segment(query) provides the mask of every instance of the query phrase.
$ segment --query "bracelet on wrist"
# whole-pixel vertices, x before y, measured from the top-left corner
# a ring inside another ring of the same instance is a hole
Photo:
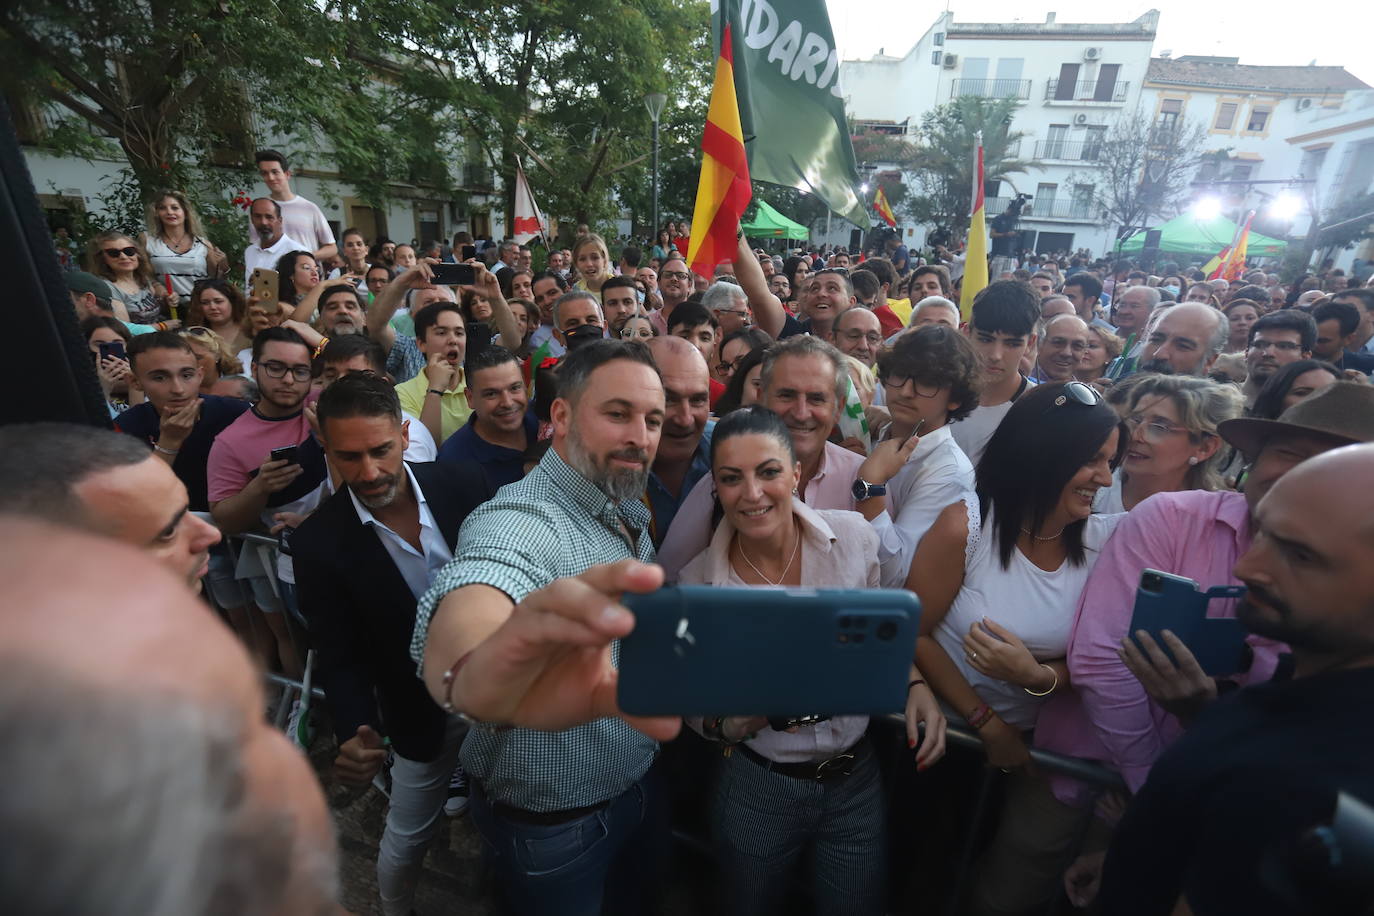
[[[430,388],[431,389],[427,389],[426,393],[429,394],[437,395],[442,397],[445,393],[443,390]]]
[[[159,444],[154,444],[153,448],[158,453],[172,457],[179,455],[179,449],[169,449],[164,447]]]
[[[994,711],[985,703],[981,703],[971,711],[967,717],[967,722],[975,731],[979,731],[991,721],[995,715]]]
[[[1053,667],[1042,662],[1039,667],[1046,669],[1051,673],[1053,680],[1051,686],[1047,689],[1041,692],[1035,691],[1027,687],[1022,688],[1029,695],[1035,697],[1044,697],[1053,693],[1057,688],[1059,684],[1059,680],[1057,672]]]
[[[921,685],[927,682],[923,679],[914,679],[909,682],[908,687],[908,692],[917,685]]]
[[[453,714],[458,712],[453,702],[452,696],[453,686],[459,672],[471,656],[471,650],[458,658],[442,677],[442,681],[444,688],[444,700],[441,706],[445,712]]]

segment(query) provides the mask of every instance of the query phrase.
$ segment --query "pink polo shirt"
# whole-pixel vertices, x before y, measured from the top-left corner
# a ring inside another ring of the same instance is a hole
[[[1062,754],[1101,761],[1119,770],[1132,792],[1139,789],[1156,759],[1183,731],[1181,724],[1150,699],[1141,684],[1120,660],[1116,652],[1129,627],[1141,571],[1152,568],[1193,579],[1203,588],[1240,584],[1231,571],[1251,542],[1248,505],[1242,493],[1193,490],[1158,494],[1142,502],[1121,520],[1089,577],[1079,601],[1066,655],[1074,690],[1054,697],[1039,713],[1034,745]],[[1285,645],[1256,636],[1250,636],[1254,659],[1250,672],[1239,679],[1242,684],[1269,681]],[[1209,617],[1234,617],[1235,600],[1210,602]],[[1055,793],[1066,802],[1074,802],[1073,784],[1058,780]]]

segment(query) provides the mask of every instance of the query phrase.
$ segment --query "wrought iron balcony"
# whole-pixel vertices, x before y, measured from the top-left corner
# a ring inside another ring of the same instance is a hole
[[[1031,80],[1003,79],[975,79],[957,78],[952,81],[950,98],[962,96],[978,96],[994,98],[1003,98],[1030,99]]]
[[[494,173],[490,167],[471,164],[463,164],[463,187],[475,189],[486,189],[494,187]]]
[[[1079,198],[1068,198],[1043,200],[1038,198],[1027,202],[1021,214],[1021,220],[1051,219],[1084,222],[1095,222],[1099,219],[1100,213],[1091,200]],[[1004,211],[1014,198],[985,198],[985,214],[989,222]]]
[[[1035,155],[1036,160],[1056,160],[1090,162],[1097,161],[1102,152],[1103,146],[1101,140],[1080,141],[1042,140],[1036,142]]]
[[[1071,102],[1098,102],[1121,103],[1126,101],[1129,83],[1121,81],[1108,82],[1097,80],[1075,81],[1062,81],[1056,78],[1048,80],[1044,97],[1046,101]]]

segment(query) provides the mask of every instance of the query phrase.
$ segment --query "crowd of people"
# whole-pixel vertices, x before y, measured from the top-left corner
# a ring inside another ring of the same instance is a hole
[[[7,549],[0,557],[18,611],[0,646],[42,704],[2,702],[10,737],[85,728],[114,758],[59,800],[22,766],[20,786],[54,810],[0,803],[0,822],[34,841],[4,887],[21,912],[330,912],[336,895],[327,811],[301,755],[264,724],[254,668],[301,680],[308,646],[337,750],[331,779],[390,793],[376,874],[383,913],[410,914],[425,853],[447,815],[471,814],[503,906],[515,914],[653,913],[678,799],[704,812],[721,913],[782,913],[799,894],[820,914],[879,914],[914,904],[892,839],[914,812],[894,807],[892,780],[915,781],[932,845],[948,854],[984,765],[1003,791],[962,908],[977,915],[1041,912],[1058,897],[1108,913],[1352,912],[1369,885],[1296,855],[1310,831],[1329,825],[1339,792],[1374,804],[1374,736],[1360,711],[1374,691],[1374,290],[1331,270],[1288,283],[1258,267],[1233,284],[1169,262],[1151,274],[1126,262],[1030,256],[1010,264],[960,312],[963,261],[946,250],[910,251],[890,234],[863,251],[806,248],[778,258],[740,238],[735,258],[704,276],[688,267],[685,222],[615,252],[584,226],[568,248],[536,252],[513,242],[400,245],[348,228],[337,241],[316,205],[293,193],[286,158],[264,150],[242,274],[203,235],[186,195],[169,191],[153,201],[146,235],[92,239],[87,269],[63,274],[108,403],[114,431],[53,424],[0,427],[0,503]],[[618,597],[668,584],[911,590],[923,605],[902,712],[906,749],[895,777],[868,716],[774,723],[737,708],[685,719],[625,717],[615,704],[617,642],[635,623]],[[1244,669],[1208,677],[1182,638],[1129,632],[1144,571],[1247,590],[1210,603],[1208,617],[1238,619],[1249,632]],[[72,838],[72,826],[124,806],[159,868],[92,858],[104,832]],[[1036,753],[1089,761],[1120,777],[1117,791],[1035,764]],[[71,736],[33,764],[93,774]],[[228,540],[249,531],[277,536],[276,569]],[[312,715],[298,703],[287,732],[309,745]],[[982,754],[958,754],[947,739],[953,727],[973,736]],[[442,283],[446,260],[471,267],[471,283]],[[167,808],[187,822],[163,836],[152,811]],[[145,583],[135,592],[102,587],[111,576]],[[75,571],[54,557],[89,556]]]

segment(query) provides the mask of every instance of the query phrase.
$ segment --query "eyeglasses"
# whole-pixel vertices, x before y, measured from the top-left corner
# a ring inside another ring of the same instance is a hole
[[[283,379],[289,372],[295,381],[309,381],[312,375],[310,366],[289,366],[283,363],[275,361],[254,364],[263,369],[270,379]]]
[[[749,310],[729,309],[716,309],[714,311],[716,315],[731,315],[742,318],[749,318]]]
[[[918,383],[914,377],[890,372],[879,373],[879,378],[884,387],[896,391],[905,387],[908,382],[912,382],[912,390],[917,397],[929,399],[935,397],[942,391],[941,386]]]
[[[109,248],[103,249],[103,253],[108,257],[114,258],[119,257],[137,257],[139,253],[138,248],[131,246],[121,248]]]
[[[861,340],[867,340],[872,346],[876,347],[881,345],[884,339],[881,334],[872,332],[868,333],[863,332],[857,329],[842,332],[842,336],[851,343],[857,343]]]
[[[1301,343],[1290,341],[1273,341],[1257,338],[1250,343],[1250,349],[1263,352],[1270,349],[1274,349],[1280,352],[1297,352],[1301,347]]]
[[[691,274],[689,272],[677,271],[662,271],[659,275],[660,279],[666,279],[687,280],[691,278]]]
[[[1103,402],[1102,396],[1096,389],[1085,383],[1077,381],[1071,381],[1064,384],[1060,394],[1056,396],[1050,408],[1062,406],[1070,401],[1085,406],[1095,406]]]
[[[191,326],[180,329],[182,334],[202,338],[208,338],[213,336],[217,336],[215,332],[209,328],[201,326]]]
[[[646,339],[650,338],[654,336],[652,330],[637,329],[630,327],[623,327],[620,332],[620,337],[627,340],[639,338]]]
[[[1145,432],[1144,437],[1146,441],[1155,444],[1160,444],[1170,436],[1181,433],[1188,434],[1187,427],[1175,426],[1159,420],[1147,421],[1143,415],[1136,414],[1128,417],[1124,421],[1132,432],[1143,425]]]

